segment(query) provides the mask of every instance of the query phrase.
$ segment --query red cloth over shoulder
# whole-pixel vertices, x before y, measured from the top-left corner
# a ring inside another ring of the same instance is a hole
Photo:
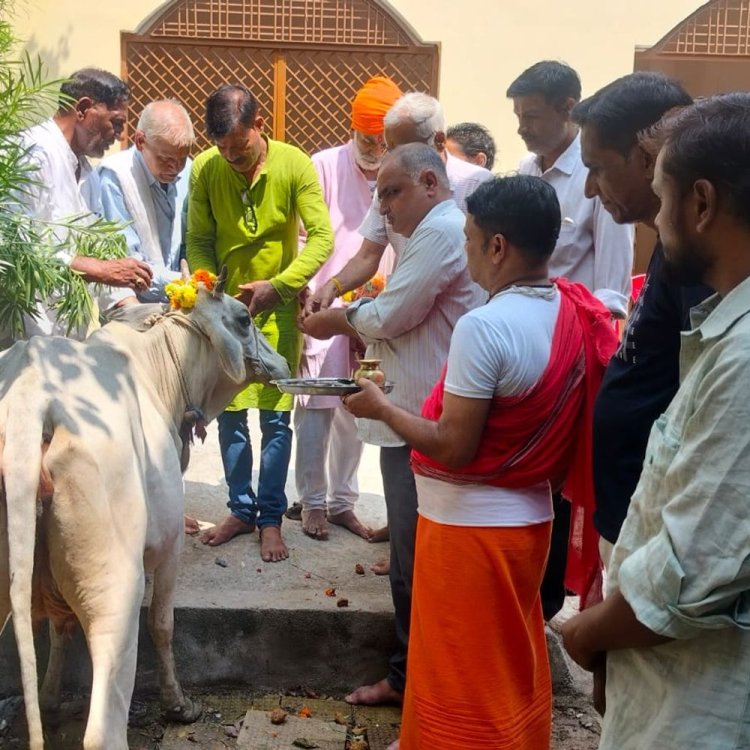
[[[566,586],[581,596],[582,608],[601,599],[601,567],[598,551],[598,536],[593,525],[595,502],[592,465],[592,433],[594,401],[606,367],[617,345],[617,337],[611,323],[609,311],[581,284],[555,279],[561,297],[549,362],[540,380],[528,392],[512,397],[500,397],[493,400],[477,456],[468,464],[458,469],[451,469],[416,451],[411,452],[414,473],[457,484],[476,483],[519,489],[549,480],[554,487],[564,486],[564,494],[572,504],[571,533],[569,541]],[[442,413],[446,368],[423,406],[422,417],[438,422]]]

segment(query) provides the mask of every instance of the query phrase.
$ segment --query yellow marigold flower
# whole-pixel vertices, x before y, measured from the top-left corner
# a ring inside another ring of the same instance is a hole
[[[191,284],[187,284],[181,288],[180,299],[181,308],[191,308],[194,306],[197,299],[197,289]]]
[[[175,281],[168,283],[165,287],[165,293],[170,301],[172,309],[180,309],[180,305],[179,296],[182,282]]]

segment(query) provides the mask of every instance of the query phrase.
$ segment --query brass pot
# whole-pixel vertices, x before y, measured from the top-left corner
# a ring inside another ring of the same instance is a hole
[[[380,367],[381,359],[361,359],[359,362],[359,367],[355,372],[353,376],[354,381],[357,382],[361,377],[369,380],[380,386],[384,385],[386,381],[385,373]]]

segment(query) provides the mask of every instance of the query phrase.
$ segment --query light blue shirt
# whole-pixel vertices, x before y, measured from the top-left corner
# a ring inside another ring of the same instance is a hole
[[[99,166],[103,214],[107,219],[128,224],[123,230],[131,256],[149,263],[154,274],[151,288],[137,295],[141,302],[167,302],[163,286],[180,276],[179,268],[180,260],[184,255],[184,248],[189,178],[192,160],[188,159],[185,166],[173,183],[162,184],[150,173],[140,152],[135,150],[134,159],[142,169],[147,179],[157,223],[157,231],[163,259],[163,265],[153,264],[141,250],[141,241],[132,223],[133,218],[126,207],[120,182],[115,172],[106,166],[106,162]],[[179,221],[180,225],[175,232],[174,221]]]
[[[641,476],[609,565],[608,591],[619,589],[632,608],[638,621],[654,632],[675,639],[660,646],[610,650],[607,662],[607,709],[599,750],[747,750],[750,746],[750,538],[748,519],[750,503],[750,279],[746,279],[723,298],[716,294],[691,310],[692,331],[683,334],[680,361],[681,385],[670,406],[652,427]]]

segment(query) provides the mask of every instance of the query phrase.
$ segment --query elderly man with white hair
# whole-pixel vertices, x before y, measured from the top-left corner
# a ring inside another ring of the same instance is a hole
[[[179,265],[184,246],[185,214],[191,160],[188,155],[194,139],[194,131],[188,112],[177,101],[164,99],[149,103],[143,110],[133,137],[134,147],[105,158],[99,168],[104,216],[109,219],[128,224],[124,229],[130,254],[148,263],[153,273],[151,287],[137,294],[141,302],[167,301],[163,290],[166,284],[180,276]]]
[[[386,144],[390,150],[411,143],[423,143],[433,148],[440,156],[445,166],[452,196],[461,211],[466,213],[466,199],[480,184],[492,178],[492,173],[484,168],[461,160],[451,155],[446,148],[446,129],[444,111],[438,100],[424,93],[414,92],[406,94],[396,101],[384,118]],[[407,240],[393,231],[380,211],[379,197],[375,194],[371,207],[359,230],[364,239],[358,253],[333,277],[307,299],[305,314],[328,308],[334,299],[348,291],[353,290],[368,280],[376,273],[382,256],[389,241],[392,246],[398,263],[398,257]],[[363,436],[365,441],[378,443]]]

